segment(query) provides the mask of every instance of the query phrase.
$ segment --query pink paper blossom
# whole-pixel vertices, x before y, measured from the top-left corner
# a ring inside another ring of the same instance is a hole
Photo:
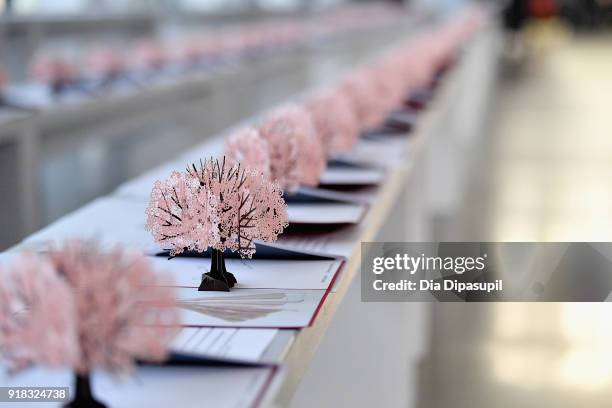
[[[137,65],[141,67],[148,68],[158,69],[164,66],[168,61],[168,57],[166,54],[162,45],[151,38],[140,43],[135,50],[135,56]]]
[[[74,367],[77,373],[83,375],[96,368],[118,373],[127,372],[132,368],[135,358],[147,361],[162,361],[167,356],[167,344],[177,333],[179,321],[173,290],[168,286],[170,282],[161,279],[154,271],[144,256],[117,249],[104,254],[95,244],[69,240],[61,249],[52,251],[50,255],[56,269],[70,286],[76,309],[78,355]]]
[[[358,140],[359,134],[359,125],[347,96],[337,89],[332,89],[320,93],[307,100],[305,106],[311,115],[314,124],[325,152],[327,152],[328,156],[336,153],[350,151]]]
[[[428,36],[422,35],[413,43],[408,46],[405,52],[406,56],[406,64],[412,72],[412,82],[416,88],[420,88],[427,87],[430,83],[435,71],[435,67],[432,61],[432,54],[429,41]]]
[[[326,164],[326,156],[309,113],[302,107],[295,105],[286,105],[275,110],[265,119],[259,129],[261,136],[267,140],[270,154],[270,160],[271,178],[279,183],[284,189],[293,190],[300,184],[307,186],[317,186],[321,176],[325,170]]]
[[[44,54],[36,56],[30,68],[30,73],[32,77],[39,81],[46,83],[58,91],[67,84],[75,80],[78,74],[74,65],[67,59],[61,57]]]
[[[261,137],[258,130],[253,128],[245,128],[229,135],[225,140],[225,154],[229,164],[239,163],[243,166],[262,173],[266,177],[270,177],[270,160],[267,141]]]
[[[291,191],[297,190],[300,184],[300,170],[298,166],[300,144],[298,139],[294,134],[287,132],[277,130],[282,126],[268,119],[259,129],[260,134],[266,141],[268,145],[268,152],[270,163],[270,178],[278,183],[284,190]]]
[[[382,119],[382,114],[384,102],[381,98],[375,83],[374,77],[366,70],[361,70],[348,77],[341,85],[342,92],[348,97],[352,105],[354,114],[358,118],[361,129],[377,126]]]
[[[122,54],[112,49],[106,48],[100,48],[93,51],[88,55],[87,62],[87,66],[93,75],[105,78],[116,76],[126,69],[126,61]]]
[[[401,104],[409,87],[409,81],[402,71],[401,66],[401,61],[397,53],[388,55],[370,67],[370,74],[373,79],[376,88],[380,99],[384,101],[381,105],[382,116],[394,108]]]
[[[206,51],[206,46],[203,40],[195,37],[190,37],[188,38],[183,38],[181,42],[178,46],[178,51],[174,58],[178,60],[184,60],[188,62],[196,62],[201,59]]]
[[[70,289],[66,281],[57,274],[51,263],[47,260],[32,254],[22,254],[11,264],[0,268],[0,353],[8,363],[11,370],[20,370],[35,364],[50,366],[72,366],[78,358],[78,350],[75,326],[75,308]]]
[[[221,251],[228,249],[237,252],[243,257],[251,257],[255,251],[255,240],[274,241],[288,224],[287,209],[279,185],[266,179],[260,172],[243,167],[238,164],[230,165],[224,158],[220,161],[212,159],[201,163],[199,167],[191,166],[190,175],[198,180],[203,189],[215,198],[214,210],[216,215],[218,234],[219,239],[210,246]]]
[[[147,217],[146,229],[151,232],[155,241],[164,247],[170,249],[171,256],[175,256],[186,250],[201,252],[205,251],[219,240],[217,225],[219,221],[214,206],[217,200],[209,191],[202,189],[197,178],[181,172],[173,172],[169,179],[163,182],[159,181],[155,183],[152,191],[149,205],[146,211]]]

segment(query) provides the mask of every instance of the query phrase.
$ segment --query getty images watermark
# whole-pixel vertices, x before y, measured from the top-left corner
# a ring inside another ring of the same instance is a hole
[[[612,243],[517,243],[452,242],[448,243],[395,243],[362,243],[361,288],[363,301],[369,302],[394,301],[455,301],[471,302],[492,301],[551,301],[579,302],[607,301],[612,291]]]

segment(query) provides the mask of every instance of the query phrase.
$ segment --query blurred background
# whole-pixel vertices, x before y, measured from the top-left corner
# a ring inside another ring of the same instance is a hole
[[[612,85],[612,1],[525,0],[505,2],[499,19],[504,31],[493,107],[475,161],[463,199],[456,213],[439,219],[438,239],[468,241],[610,241],[612,234],[612,135],[611,131]],[[550,303],[498,304],[434,304],[431,315],[432,329],[429,353],[419,370],[418,407],[608,407],[612,394],[612,361],[609,355],[612,325],[609,317],[612,309],[607,303]]]
[[[328,84],[398,40],[449,14],[467,2],[460,0],[366,1],[309,0],[0,0],[0,249],[7,249],[29,234],[95,198],[113,191],[119,184],[246,119],[314,87]],[[475,65],[492,68],[492,81],[473,80],[464,95],[485,95],[483,115],[477,117],[477,126],[461,126],[475,116],[458,105],[447,132],[468,132],[462,148],[444,145],[427,182],[432,189],[444,178],[464,174],[449,194],[441,194],[432,215],[434,241],[610,241],[612,224],[612,0],[490,0],[494,21],[487,33],[489,46]],[[605,407],[612,396],[611,311],[607,304],[428,304],[426,352],[405,381],[412,405],[423,408],[452,407]]]

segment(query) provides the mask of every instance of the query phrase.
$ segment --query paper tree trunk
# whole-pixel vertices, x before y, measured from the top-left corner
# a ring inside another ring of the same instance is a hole
[[[67,408],[106,408],[106,405],[96,400],[91,389],[90,378],[88,374],[82,375],[76,373],[75,378],[73,400],[64,406]]]
[[[237,282],[233,274],[227,271],[225,264],[224,254],[222,250],[212,249],[211,262],[211,266],[210,271],[202,276],[202,282],[198,289],[200,291],[229,291]]]

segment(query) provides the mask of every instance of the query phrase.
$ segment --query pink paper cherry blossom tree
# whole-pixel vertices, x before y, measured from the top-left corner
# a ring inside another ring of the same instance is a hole
[[[273,119],[267,119],[259,129],[260,136],[266,141],[268,146],[269,168],[269,178],[279,183],[283,190],[292,192],[299,188],[301,176],[299,166],[298,168],[300,145],[298,138],[295,134],[283,131],[275,131],[276,126],[281,126],[272,124]]]
[[[349,99],[352,105],[353,111],[359,122],[361,129],[371,128],[381,123],[385,102],[381,99],[371,70],[361,69],[350,76],[343,81],[340,86],[342,91]]]
[[[313,96],[306,101],[305,106],[310,114],[324,149],[328,156],[343,152],[350,151],[358,140],[359,134],[359,124],[356,116],[351,108],[351,103],[347,96],[338,89],[331,89],[319,93]]]
[[[235,276],[228,271],[225,265],[224,250],[238,252],[241,257],[251,257],[255,251],[255,239],[267,242],[274,241],[287,225],[287,209],[282,196],[282,191],[276,182],[272,182],[259,171],[243,167],[240,163],[230,164],[224,157],[221,161],[212,159],[192,165],[187,169],[187,173],[175,173],[165,182],[158,182],[154,185],[150,203],[147,212],[147,229],[151,231],[156,242],[169,247],[171,256],[177,255],[186,250],[201,252],[211,249],[211,267],[209,272],[203,275],[199,291],[227,291],[237,283]]]
[[[69,241],[61,248],[50,253],[55,268],[70,288],[75,309],[77,355],[72,364],[75,370],[75,384],[74,399],[67,407],[104,407],[103,403],[95,401],[90,384],[90,372],[94,369],[103,369],[115,373],[126,373],[132,369],[134,360],[161,361],[166,358],[168,342],[176,335],[179,319],[172,288],[156,274],[144,256],[118,249],[104,253],[95,244],[78,241]],[[56,309],[47,309],[47,315],[52,316]]]
[[[268,141],[270,162],[271,178],[279,183],[286,190],[295,190],[299,185],[312,186],[317,186],[326,166],[326,156],[309,112],[301,106],[295,105],[287,105],[276,109],[266,118],[259,128],[260,135]]]
[[[155,241],[165,247],[170,248],[170,255],[175,256],[185,251],[204,252],[219,240],[218,228],[219,218],[215,209],[216,199],[210,191],[203,189],[198,179],[188,174],[180,172],[173,172],[169,179],[163,182],[157,181],[153,187],[149,206],[146,211],[147,217],[146,229],[151,232]]]
[[[125,56],[118,51],[111,48],[97,48],[87,55],[86,66],[89,74],[96,79],[102,79],[101,87],[107,87],[117,80],[126,72],[128,65]]]
[[[55,367],[72,365],[77,359],[78,351],[75,327],[75,308],[69,285],[57,274],[50,260],[31,254],[21,254],[10,264],[0,267],[0,353],[7,362],[10,371],[19,371],[36,364]]]
[[[370,68],[379,97],[382,101],[381,108],[383,116],[392,109],[400,105],[407,90],[407,83],[399,67],[398,58],[396,54],[391,54],[382,59]]]
[[[282,191],[276,182],[271,182],[258,171],[245,168],[239,164],[229,165],[224,157],[221,161],[213,159],[201,162],[199,166],[192,164],[188,174],[197,179],[203,190],[215,197],[214,209],[217,221],[216,227],[218,238],[211,246],[211,271],[204,275],[199,291],[227,291],[237,283],[234,275],[227,271],[224,258],[224,250],[236,251],[242,258],[250,258],[255,252],[255,240],[270,242],[275,240],[288,224],[287,208],[282,195]]]
[[[49,54],[38,54],[34,59],[30,69],[30,75],[34,78],[46,84],[50,87],[53,96],[57,96],[61,94],[77,82],[78,78],[78,73],[74,64],[67,59],[57,56],[53,56]]]
[[[261,137],[258,130],[254,128],[243,128],[225,138],[225,145],[224,150],[228,163],[232,164],[239,163],[244,167],[259,171],[266,177],[270,177],[270,158],[268,148],[268,143],[265,139]]]

